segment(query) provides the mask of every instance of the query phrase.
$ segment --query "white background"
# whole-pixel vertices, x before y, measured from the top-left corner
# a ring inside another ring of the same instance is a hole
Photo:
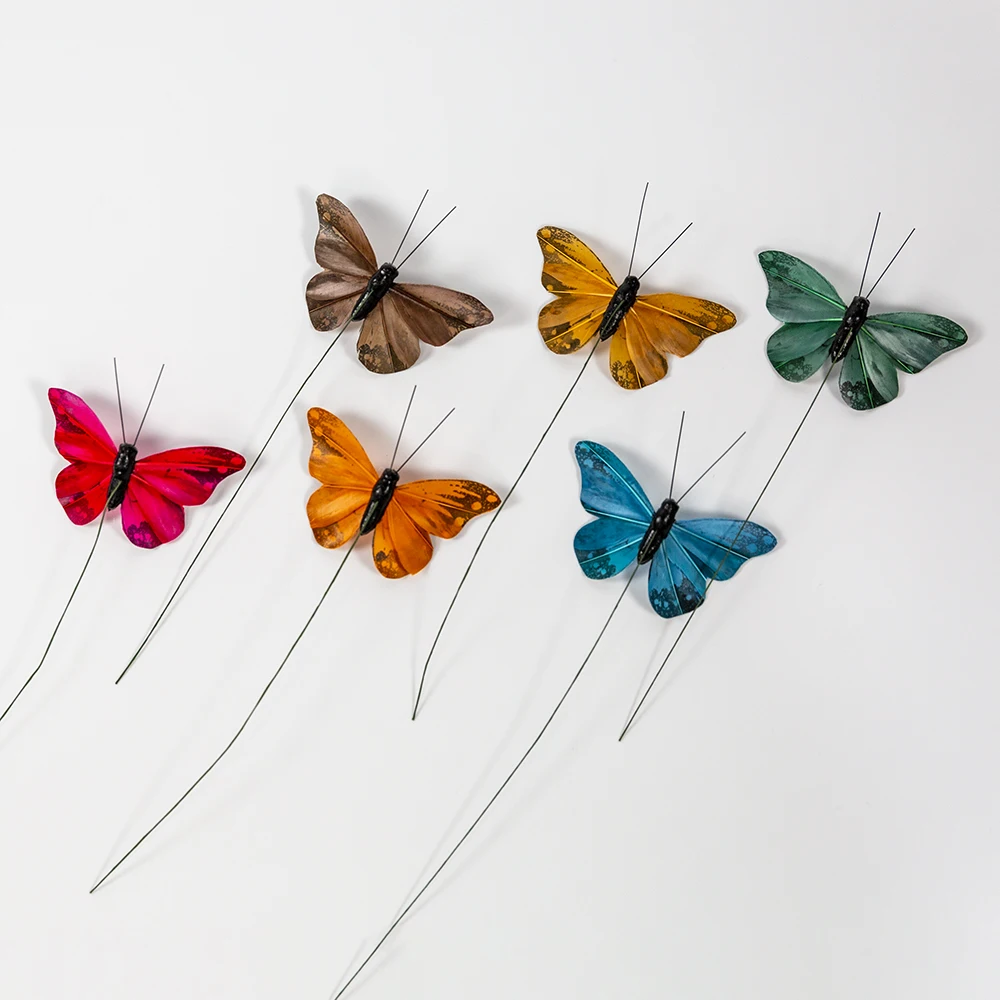
[[[780,537],[778,549],[714,591],[629,739],[614,741],[628,708],[680,627],[655,617],[637,580],[556,725],[453,864],[356,985],[359,998],[423,998],[995,998],[1000,907],[996,638],[996,465],[997,17],[993,3],[498,3],[81,4],[59,1],[7,8],[1,43],[0,277],[3,565],[0,693],[5,704],[35,663],[94,537],[59,511],[48,385],[80,392],[114,429],[112,355],[120,360],[127,424],[134,429],[160,362],[168,367],[145,429],[142,450],[209,442],[254,455],[276,415],[329,339],[311,329],[303,301],[322,190],[348,202],[385,260],[425,187],[431,188],[418,235],[455,202],[460,208],[406,267],[409,280],[434,280],[481,296],[497,318],[391,378],[367,373],[346,335],[294,409],[148,652],[118,689],[111,684],[235,483],[228,482],[177,542],[150,553],[129,546],[113,518],[45,667],[0,732],[0,994],[19,1000],[327,999],[506,774],[564,689],[620,589],[583,578],[570,551],[582,514],[572,443],[587,436],[617,449],[657,501],[665,494],[680,409],[688,414],[678,476],[682,490],[742,428],[748,438],[689,498],[688,514],[745,514],[814,391],[779,380],[763,355],[772,322],[755,253],[774,246],[804,257],[852,295],[876,210],[884,215],[872,265],[880,269],[913,224],[918,232],[877,292],[875,307],[940,311],[969,329],[969,346],[903,382],[899,400],[873,413],[850,412],[831,383],[756,516]],[[408,468],[416,475],[470,475],[506,491],[583,359],[551,356],[538,339],[540,224],[571,227],[623,276],[643,182],[652,181],[636,262],[641,269],[689,219],[696,224],[643,285],[717,298],[741,319],[638,395],[620,391],[599,354],[487,542],[438,652],[420,720],[408,721],[415,679],[439,618],[485,524],[474,522],[415,579],[385,582],[362,545],[236,751],[99,894],[86,890],[224,746],[313,606],[340,558],[314,544],[302,509],[308,493],[306,408],[321,404],[344,417],[379,464],[386,462],[411,386],[420,386],[404,442],[413,446],[451,405],[458,411]]]

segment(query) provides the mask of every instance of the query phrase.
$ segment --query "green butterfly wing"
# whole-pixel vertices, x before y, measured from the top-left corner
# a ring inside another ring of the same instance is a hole
[[[853,408],[859,410],[873,409],[894,399],[898,393],[898,379],[895,365],[892,359],[875,340],[868,331],[866,323],[859,332],[843,360],[839,384],[843,399]]]
[[[874,315],[868,318],[865,327],[869,335],[890,358],[900,370],[909,373],[919,372],[931,362],[943,354],[965,344],[968,338],[965,330],[952,320],[937,315],[914,312],[897,312]]]
[[[836,290],[821,274],[798,258],[780,251],[770,250],[759,253],[759,261],[768,282],[767,307],[772,316],[784,323],[770,338],[767,345],[768,358],[777,373],[789,381],[797,382],[808,378],[821,368],[827,357],[846,307]]]

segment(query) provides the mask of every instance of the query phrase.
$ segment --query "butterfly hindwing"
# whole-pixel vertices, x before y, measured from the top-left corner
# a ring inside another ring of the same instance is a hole
[[[804,323],[785,323],[767,341],[768,359],[777,373],[787,380],[794,382],[804,381],[820,369],[829,356],[839,324],[839,319]]]
[[[722,581],[730,579],[748,559],[770,552],[776,546],[776,537],[768,530],[757,523],[725,518],[706,518],[676,521],[671,533],[694,561],[705,577]]]
[[[396,579],[417,573],[425,567],[432,557],[433,549],[428,533],[414,522],[402,505],[396,502],[390,502],[382,518],[375,527],[373,541],[373,558],[377,569],[385,578]]]
[[[656,551],[651,561],[648,585],[648,595],[651,606],[664,619],[691,612],[703,602],[707,588],[707,580],[694,561],[677,541],[672,532]]]
[[[844,357],[839,379],[839,387],[843,398],[853,409],[868,410],[884,404],[895,398],[898,393],[898,378],[896,368],[891,358],[862,327]]]
[[[620,573],[636,559],[645,528],[631,521],[625,521],[610,517],[600,516],[579,529],[574,538],[574,552],[585,575],[592,579],[607,579]]]

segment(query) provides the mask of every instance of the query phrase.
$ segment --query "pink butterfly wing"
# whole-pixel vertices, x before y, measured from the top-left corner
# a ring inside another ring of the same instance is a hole
[[[168,450],[137,461],[122,506],[122,523],[125,534],[135,545],[145,548],[154,548],[177,537],[184,528],[183,506],[200,505],[206,501],[220,482],[245,466],[245,458],[229,449],[206,446]]]
[[[133,478],[139,478],[147,485],[175,503],[187,506],[202,504],[209,498],[218,484],[228,476],[243,469],[245,465],[245,459],[237,453],[223,448],[206,446],[175,449],[155,454],[137,461]]]
[[[48,396],[56,421],[54,440],[58,452],[72,463],[58,473],[55,483],[56,495],[71,521],[79,525],[87,524],[99,516],[105,505],[113,464],[117,449],[100,420],[81,398],[65,390],[51,387]]]
[[[184,529],[184,516],[183,507],[164,496],[133,475],[129,483],[121,508],[123,531],[131,542],[138,547],[149,549],[154,548],[177,537]]]

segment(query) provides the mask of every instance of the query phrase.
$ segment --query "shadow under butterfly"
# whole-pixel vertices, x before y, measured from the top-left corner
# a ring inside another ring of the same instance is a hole
[[[238,486],[212,526],[116,682],[120,682],[144,650],[183,587],[187,577],[305,387],[352,322],[362,322],[358,346],[359,360],[371,371],[384,374],[407,369],[418,359],[421,342],[438,347],[449,342],[461,331],[490,323],[494,317],[487,307],[472,296],[438,286],[396,282],[403,265],[455,209],[445,214],[397,265],[397,260],[426,197],[425,191],[391,261],[378,267],[372,247],[356,218],[342,202],[324,193],[317,198],[319,225],[314,254],[322,270],[310,279],[305,294],[311,322],[317,330],[337,332],[288,402]]]
[[[473,518],[496,508],[501,500],[492,488],[468,479],[400,481],[400,472],[453,411],[448,413],[397,468],[395,460],[413,397],[412,393],[388,468],[379,475],[360,443],[343,421],[328,411],[314,406],[307,414],[313,442],[308,471],[322,484],[307,501],[307,516],[316,541],[328,549],[351,543],[318,602],[244,720],[222,751],[166,812],[136,842],[91,888],[90,893],[99,888],[172,813],[173,813],[217,765],[240,737],[319,611],[359,539],[372,533],[374,565],[385,579],[397,579],[420,572],[430,560],[433,552],[430,536],[453,538]]]
[[[609,363],[612,376],[621,387],[634,391],[662,379],[667,373],[669,356],[685,357],[709,337],[732,328],[737,320],[732,311],[715,301],[672,293],[639,294],[642,279],[691,226],[690,222],[638,276],[631,274],[648,186],[644,187],[626,279],[618,284],[596,254],[579,238],[565,229],[547,225],[538,230],[537,237],[543,258],[541,279],[543,287],[556,297],[539,312],[538,328],[546,348],[557,354],[569,354],[594,341],[588,355],[476,547],[442,619],[423,666],[411,718],[416,718],[430,663],[459,594],[487,536],[530,465],[601,343],[610,340]]]
[[[589,577],[601,579],[616,575],[636,562],[599,634],[546,721],[502,783],[441,862],[387,928],[372,949],[330,1000],[340,1000],[467,840],[537,746],[575,686],[618,609],[640,565],[650,564],[649,596],[652,606],[662,617],[672,617],[698,608],[715,579],[729,579],[750,559],[771,551],[777,543],[772,532],[748,520],[718,518],[683,521],[677,518],[681,501],[742,438],[742,433],[676,501],[672,497],[683,422],[682,418],[668,498],[654,509],[633,475],[609,448],[587,440],[576,444],[576,454],[582,478],[581,503],[598,518],[580,529],[573,544],[581,568]]]

